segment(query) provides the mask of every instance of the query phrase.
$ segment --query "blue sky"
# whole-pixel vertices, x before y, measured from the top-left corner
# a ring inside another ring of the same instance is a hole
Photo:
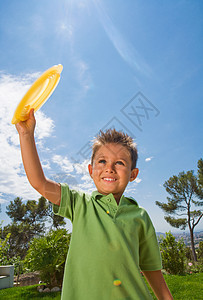
[[[164,202],[167,196],[163,184],[170,176],[192,169],[196,171],[197,162],[202,156],[202,103],[203,87],[202,83],[203,73],[203,1],[126,1],[100,0],[20,1],[14,0],[0,3],[0,142],[1,150],[0,159],[1,163],[0,178],[0,200],[2,208],[1,218],[5,225],[10,221],[4,211],[10,201],[19,195],[23,200],[38,199],[39,195],[28,184],[21,161],[18,137],[14,126],[10,124],[16,106],[29,87],[40,74],[53,65],[61,63],[64,67],[59,85],[50,98],[36,114],[37,121],[36,140],[39,153],[46,175],[56,180],[67,181],[72,187],[89,192],[95,189],[87,172],[89,143],[100,129],[114,126],[133,135],[138,146],[139,157],[138,166],[140,173],[136,182],[129,184],[126,194],[134,197],[140,205],[146,208],[150,215],[157,231],[165,232],[174,229],[165,222],[163,213],[155,204],[156,200]],[[197,229],[203,229],[202,222]]]

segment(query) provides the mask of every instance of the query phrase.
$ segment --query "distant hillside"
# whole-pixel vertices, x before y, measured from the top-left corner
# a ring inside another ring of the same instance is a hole
[[[175,233],[171,232],[175,237],[177,241],[181,239],[183,239],[185,244],[187,245],[185,246],[190,246],[191,243],[190,238],[190,233],[188,232],[182,231],[184,232],[179,231],[181,232]],[[201,240],[202,242],[203,240],[203,231],[199,231],[194,233],[194,239],[195,247],[198,247]],[[166,234],[161,232],[160,232],[156,232],[157,237],[164,236],[165,238]]]

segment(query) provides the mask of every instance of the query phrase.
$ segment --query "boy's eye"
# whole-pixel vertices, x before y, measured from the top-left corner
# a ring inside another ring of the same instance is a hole
[[[103,159],[99,160],[99,163],[103,163],[107,162]]]
[[[121,161],[117,161],[116,164],[123,165],[125,164]]]

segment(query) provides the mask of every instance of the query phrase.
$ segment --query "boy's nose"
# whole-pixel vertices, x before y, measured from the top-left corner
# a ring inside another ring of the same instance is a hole
[[[114,164],[112,163],[108,163],[106,166],[105,172],[107,172],[111,173],[115,172]]]

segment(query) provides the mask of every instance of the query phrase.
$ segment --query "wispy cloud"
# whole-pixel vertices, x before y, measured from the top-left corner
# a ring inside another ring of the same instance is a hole
[[[73,173],[74,167],[72,162],[71,164],[71,162],[66,156],[64,157],[60,155],[56,154],[52,156],[52,162],[58,165],[61,171],[67,173],[67,174],[71,174],[72,171]]]
[[[67,183],[70,187],[72,189],[85,192],[87,193],[91,193],[95,189],[94,184],[89,174],[87,166],[88,166],[89,162],[89,160],[85,160],[81,162],[76,162],[72,160],[71,160],[66,156],[64,157],[60,155],[54,155],[51,161],[59,167],[56,174],[52,174],[52,177],[55,181],[63,183]]]
[[[92,85],[92,81],[89,69],[89,67],[85,61],[76,59],[77,72],[77,76],[81,86],[82,86],[83,92],[85,95],[91,87]]]
[[[147,158],[146,157],[145,162],[148,162],[152,160],[154,158],[152,156]]]
[[[139,178],[136,178],[134,181],[129,183],[126,189],[124,194],[127,196],[129,196],[127,195],[133,196],[133,195],[136,191],[137,185],[143,180]]]
[[[152,75],[152,71],[150,67],[141,56],[135,49],[130,42],[125,39],[114,24],[111,18],[107,12],[104,6],[101,2],[100,0],[93,0],[94,3],[98,14],[99,19],[108,37],[114,46],[117,51],[124,61],[129,64],[129,66],[140,73],[146,75],[144,76],[151,77]]]
[[[92,81],[93,82],[92,78],[88,64],[82,57],[80,49],[76,47],[75,42],[76,36],[80,31],[78,28],[78,18],[79,20],[84,12],[83,10],[88,8],[88,2],[82,1],[71,1],[67,3],[69,4],[64,5],[64,10],[61,19],[57,22],[56,29],[56,33],[60,38],[60,43],[62,43],[64,49],[66,43],[69,45],[70,51],[69,57],[71,62],[71,66],[73,66],[74,70],[72,74],[75,74],[75,80],[79,83],[80,89],[76,91],[78,92],[76,99],[83,98],[92,86]]]

